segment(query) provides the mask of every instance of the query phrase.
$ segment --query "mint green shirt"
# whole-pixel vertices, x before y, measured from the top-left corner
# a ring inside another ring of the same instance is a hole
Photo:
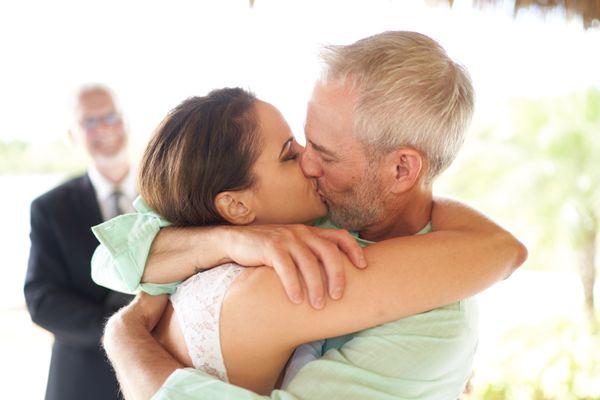
[[[458,399],[470,375],[477,342],[478,313],[475,299],[466,299],[453,304],[338,338],[328,339],[325,343],[323,356],[304,365],[285,389],[273,391],[270,396],[262,396],[222,381],[201,371],[189,368],[176,370],[165,382],[152,399],[158,400],[237,399],[243,400],[264,399],[290,400],[295,399],[325,400],[384,399],[438,400]],[[139,213],[123,215],[92,228],[94,233],[101,243],[92,259],[92,276],[95,282],[111,289],[131,293],[142,290],[154,295],[173,292],[179,282],[161,285],[139,284],[150,247],[159,229],[169,224],[138,198],[134,204]],[[322,221],[318,226],[333,227],[329,222]],[[357,238],[362,246],[371,243]]]

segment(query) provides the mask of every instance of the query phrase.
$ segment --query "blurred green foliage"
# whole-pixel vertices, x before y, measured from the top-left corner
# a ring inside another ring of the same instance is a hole
[[[58,142],[39,144],[32,144],[20,141],[4,142],[0,141],[0,175],[12,174],[43,173],[59,173],[72,174],[85,169],[86,161],[84,155],[71,146],[62,142]]]
[[[507,332],[504,336],[502,346],[496,354],[496,358],[493,362],[497,369],[492,382],[478,382],[477,373],[475,377],[474,392],[466,399],[504,400],[600,400],[600,336],[589,333],[583,322],[562,319],[550,321],[538,326],[520,326]]]
[[[442,192],[452,194],[474,205],[501,221],[526,241],[531,253],[526,268],[545,269],[568,269],[579,272],[592,328],[583,320],[553,319],[536,326],[520,326],[507,332],[495,354],[496,359],[488,362],[497,367],[495,376],[478,377],[477,372],[473,383],[474,391],[467,399],[504,400],[600,400],[600,337],[596,326],[597,315],[591,303],[596,270],[600,214],[600,89],[591,89],[560,98],[528,99],[514,100],[506,110],[498,109],[497,122],[476,128],[455,165],[439,183]]]
[[[481,128],[459,160],[459,165],[442,183],[446,191],[477,205],[486,212],[490,211],[503,222],[510,221],[511,228],[521,226],[528,236],[526,240],[530,251],[529,267],[544,269],[563,268],[562,262],[569,268],[575,267],[580,276],[583,287],[586,309],[591,325],[595,324],[593,290],[596,277],[597,240],[600,228],[600,89],[590,89],[586,91],[559,98],[515,100],[494,126]]]
[[[455,168],[441,181],[444,191],[479,205],[502,220],[525,226],[535,232],[531,237],[535,239],[533,257],[528,264],[547,269],[552,259],[538,259],[536,255],[552,253],[553,249],[567,242],[569,247],[580,248],[585,237],[584,232],[597,229],[597,221],[600,214],[600,89],[591,89],[585,92],[561,98],[534,100],[516,100],[510,105],[508,113],[499,117],[500,122],[494,126],[480,127],[473,138],[469,138],[468,143]]]

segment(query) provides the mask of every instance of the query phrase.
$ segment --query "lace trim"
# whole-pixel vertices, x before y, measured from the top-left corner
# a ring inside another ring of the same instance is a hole
[[[225,264],[197,274],[184,281],[170,298],[176,313],[194,367],[223,381],[228,382],[227,374],[221,350],[219,326],[221,308],[225,294],[233,280],[244,268],[236,264]]]

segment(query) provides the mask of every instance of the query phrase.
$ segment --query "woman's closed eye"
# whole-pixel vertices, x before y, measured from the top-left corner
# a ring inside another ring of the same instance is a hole
[[[288,161],[297,160],[299,156],[299,153],[295,152],[296,153],[291,153],[285,156],[283,160],[281,160],[285,162]]]
[[[297,160],[300,153],[295,148],[297,144],[291,136],[285,142],[282,147],[279,160],[282,162]]]

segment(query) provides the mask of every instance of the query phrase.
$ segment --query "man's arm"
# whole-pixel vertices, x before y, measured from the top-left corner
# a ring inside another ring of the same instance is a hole
[[[188,368],[176,370],[167,380],[152,399],[155,400],[198,400],[202,399],[225,400],[230,400],[232,399],[241,400],[315,400],[313,398],[296,394],[289,390],[274,390],[268,395],[260,395],[251,391],[220,380],[198,370]]]
[[[326,291],[321,272],[322,266],[327,276],[327,291],[332,299],[340,299],[345,284],[344,273],[344,253],[354,266],[362,268],[367,267],[363,252],[352,236],[345,230],[325,229],[296,224],[289,225],[218,226],[214,227],[166,228],[160,231],[153,242],[147,259],[142,281],[146,282],[161,283],[185,279],[202,270],[228,262],[233,262],[247,267],[258,266],[272,266],[282,282],[288,297],[296,303],[301,303],[303,298],[303,287],[301,282],[305,283],[312,306],[320,309],[319,298],[324,299]]]
[[[332,299],[341,298],[344,284],[343,252],[356,267],[364,268],[366,264],[362,250],[349,233],[342,230],[323,229],[301,225],[225,226],[183,228],[165,228],[169,223],[151,211],[120,216],[92,228],[101,245],[97,248],[92,259],[92,277],[96,283],[114,290],[130,293],[136,293],[141,290],[154,295],[173,292],[179,282],[200,271],[231,261],[246,266],[272,266],[277,273],[289,298],[295,303],[302,303],[306,286],[312,305],[320,309],[325,296],[325,280]],[[326,279],[322,275],[322,269],[325,273]]]
[[[70,286],[69,280],[67,275],[65,254],[61,252],[61,247],[56,240],[56,234],[52,228],[51,212],[45,208],[45,204],[39,200],[35,200],[31,206],[31,247],[26,278],[24,288],[25,299],[33,322],[55,334],[57,338],[82,345],[98,346],[105,320],[124,303],[110,295],[104,304],[97,304],[76,293]],[[81,268],[88,268],[83,264]]]
[[[166,295],[152,296],[142,293],[129,305],[110,318],[106,326],[103,342],[106,352],[114,368],[126,399],[148,399],[156,392],[167,378],[177,369],[184,367],[177,361],[154,339],[150,333],[160,318],[168,300]]]

